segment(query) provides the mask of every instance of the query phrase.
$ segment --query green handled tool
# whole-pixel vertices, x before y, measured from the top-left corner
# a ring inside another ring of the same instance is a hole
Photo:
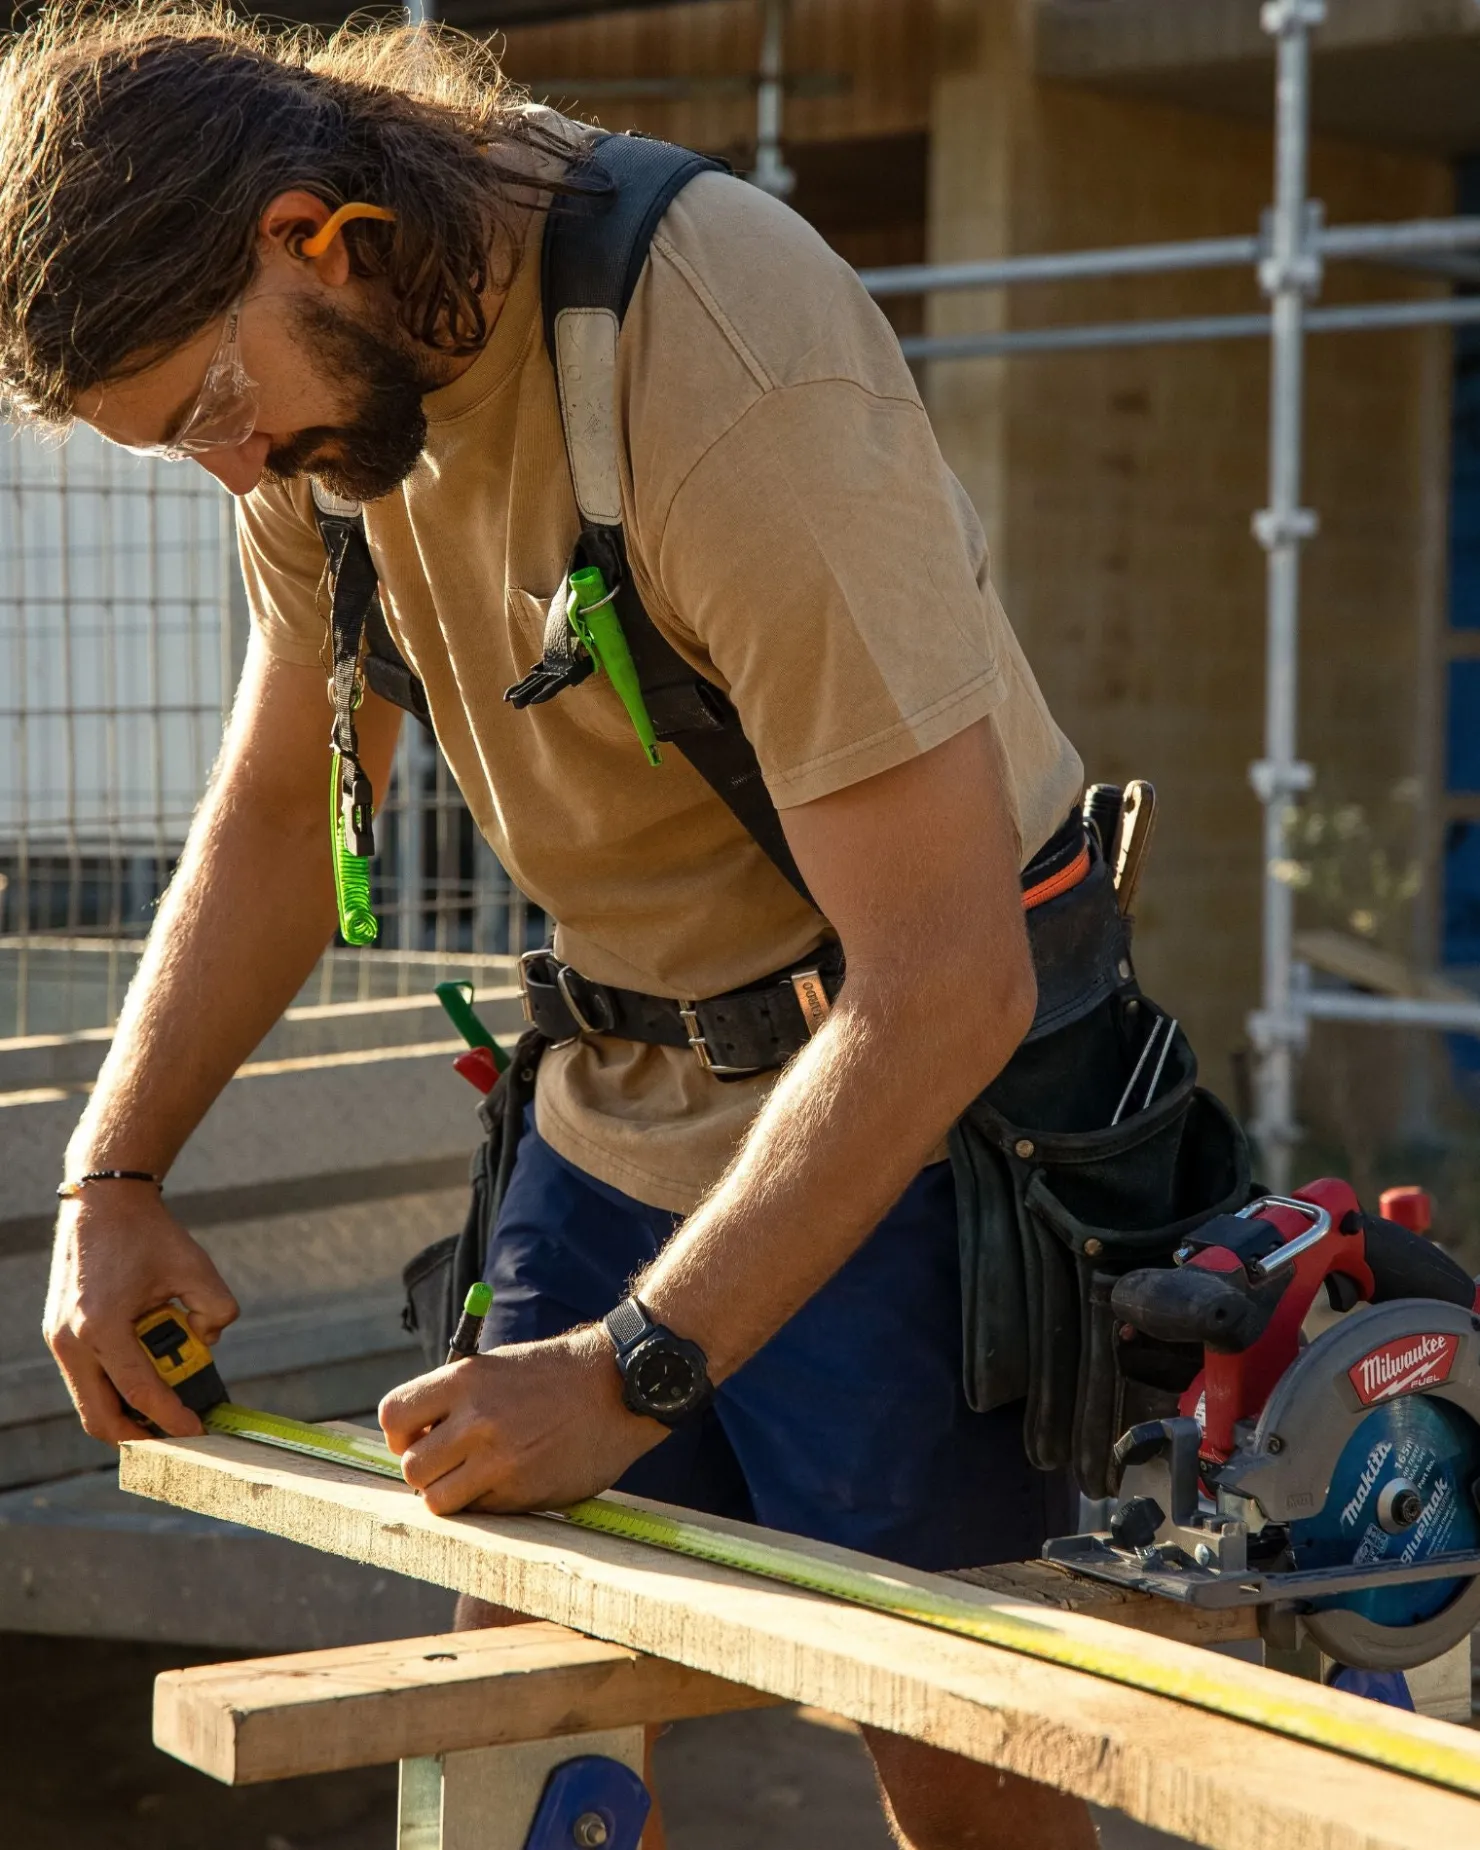
[[[630,717],[649,763],[655,767],[662,763],[656,737],[630,650],[614,605],[615,591],[609,592],[600,569],[587,566],[571,572],[566,614],[571,627],[587,650],[599,671],[604,671]]]
[[[474,985],[464,979],[443,981],[435,985],[434,993],[454,1026],[470,1049],[487,1049],[497,1073],[505,1071],[509,1064],[509,1057],[480,1019],[473,1007]]]

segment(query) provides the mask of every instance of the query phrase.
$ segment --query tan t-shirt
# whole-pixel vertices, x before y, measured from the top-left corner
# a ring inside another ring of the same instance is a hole
[[[1050,836],[1080,792],[1080,760],[1053,722],[989,583],[984,536],[965,494],[944,464],[894,335],[851,271],[798,216],[743,181],[706,173],[685,189],[664,217],[622,330],[619,363],[623,506],[633,573],[651,616],[679,650],[734,699],[778,807],[804,804],[923,753],[989,714],[998,731],[1025,861]],[[438,738],[476,821],[514,880],[557,921],[559,955],[591,978],[684,999],[718,994],[804,957],[824,928],[675,748],[649,767],[619,699],[603,676],[520,713],[501,698],[540,655],[546,606],[562,580],[579,528],[539,311],[538,227],[486,349],[460,378],[425,401],[431,429],[423,459],[399,490],[365,508],[390,631],[425,685]],[[686,1213],[718,1178],[768,1091],[771,1076],[722,1084],[685,1051],[599,1038],[549,1052],[541,1068],[539,1130],[569,1160],[645,1202]],[[323,556],[307,483],[258,489],[240,505],[240,540],[254,623],[271,654],[306,666],[328,660]]]

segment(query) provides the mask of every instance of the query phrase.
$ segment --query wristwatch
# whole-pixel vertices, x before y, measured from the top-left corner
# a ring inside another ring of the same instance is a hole
[[[638,1298],[628,1297],[602,1319],[614,1346],[616,1363],[623,1379],[622,1401],[631,1412],[652,1418],[671,1429],[709,1404],[713,1394],[705,1354],[697,1344],[654,1322]]]

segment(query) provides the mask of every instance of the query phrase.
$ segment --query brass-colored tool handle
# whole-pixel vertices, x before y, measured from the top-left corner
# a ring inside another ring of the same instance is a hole
[[[1157,809],[1155,788],[1146,780],[1133,780],[1125,786],[1115,854],[1114,881],[1119,909],[1123,916],[1130,916],[1154,831]]]

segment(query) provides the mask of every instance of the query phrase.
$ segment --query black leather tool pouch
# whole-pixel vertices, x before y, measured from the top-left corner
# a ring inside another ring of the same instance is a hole
[[[970,1405],[982,1412],[1023,1398],[1027,1455],[1046,1471],[1071,1467],[1085,1495],[1110,1495],[1110,1449],[1125,1425],[1162,1410],[1192,1378],[1197,1358],[1172,1352],[1125,1357],[1108,1299],[1115,1280],[1128,1269],[1170,1262],[1173,1251],[1206,1217],[1242,1206],[1250,1195],[1249,1157],[1243,1131],[1219,1102],[1196,1084],[1196,1060],[1184,1034],[1130,982],[1064,1027],[1028,1042],[954,1127],[949,1143],[957,1190],[963,1285],[964,1385]]]
[[[512,1171],[546,1041],[536,1030],[522,1035],[511,1056],[510,1064],[477,1109],[486,1137],[474,1152],[470,1168],[471,1195],[463,1229],[423,1249],[402,1270],[407,1300],[402,1315],[403,1327],[418,1338],[429,1370],[442,1366],[469,1287],[483,1277],[490,1235]]]

